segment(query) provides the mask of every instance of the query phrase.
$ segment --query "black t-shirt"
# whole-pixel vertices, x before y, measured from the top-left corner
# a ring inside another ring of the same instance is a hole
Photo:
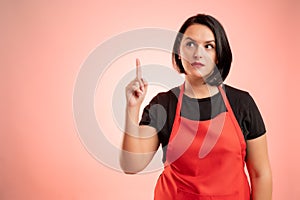
[[[157,131],[160,142],[164,148],[168,143],[172,128],[175,116],[178,96],[180,91],[179,87],[176,87],[168,91],[160,93],[154,97],[148,105],[144,109],[140,123],[140,125],[148,125],[154,127]],[[265,126],[261,115],[258,108],[253,99],[248,92],[237,89],[227,85],[223,85],[223,89],[224,89],[235,116],[239,124],[244,135],[245,140],[249,140],[254,139],[266,133]],[[181,116],[193,120],[202,121],[211,119],[223,112],[227,111],[220,92],[219,92],[211,97],[200,99],[191,98],[186,95],[183,95],[181,111]]]

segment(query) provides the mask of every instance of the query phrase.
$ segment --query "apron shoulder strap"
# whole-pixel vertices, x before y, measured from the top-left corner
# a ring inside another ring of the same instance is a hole
[[[227,97],[225,92],[221,85],[219,85],[218,88],[222,96],[224,102],[228,111],[230,117],[233,123],[238,134],[237,134],[239,138],[242,148],[242,153],[243,159],[245,159],[246,153],[244,150],[246,149],[246,144],[244,136],[240,126],[234,114]]]

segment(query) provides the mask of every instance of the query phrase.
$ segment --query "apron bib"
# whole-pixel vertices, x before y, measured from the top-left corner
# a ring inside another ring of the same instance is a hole
[[[184,87],[184,83],[181,87],[176,110],[175,118],[167,149],[166,158],[164,165],[164,170],[158,180],[155,188],[154,197],[155,200],[250,200],[250,187],[244,169],[245,164],[246,146],[243,134],[231,108],[225,93],[222,87],[218,86],[219,91],[227,108],[227,112],[222,112],[210,120],[200,121],[191,120],[180,116]]]

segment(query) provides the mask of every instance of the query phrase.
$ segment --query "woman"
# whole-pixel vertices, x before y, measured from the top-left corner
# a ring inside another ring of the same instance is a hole
[[[201,14],[188,18],[180,29],[174,44],[172,57],[174,65],[180,73],[185,73],[185,81],[182,85],[167,92],[158,94],[144,110],[142,120],[138,124],[138,116],[141,104],[147,92],[147,83],[141,78],[140,62],[137,58],[137,77],[126,88],[127,105],[126,110],[126,124],[120,161],[122,167],[125,173],[133,174],[145,169],[161,143],[164,151],[163,159],[164,163],[164,169],[157,182],[155,190],[155,199],[162,200],[185,199],[247,200],[270,200],[272,191],[271,172],[268,155],[264,122],[255,103],[249,93],[234,88],[223,83],[229,72],[232,56],[227,37],[221,24],[212,16]],[[245,163],[250,176],[250,187],[244,171]]]

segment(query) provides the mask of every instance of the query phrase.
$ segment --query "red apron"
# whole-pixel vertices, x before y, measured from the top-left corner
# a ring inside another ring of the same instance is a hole
[[[246,144],[242,132],[231,108],[225,93],[221,86],[218,87],[228,112],[223,112],[210,120],[200,121],[191,120],[180,116],[181,107],[184,90],[184,85],[182,85],[179,96],[177,105],[175,118],[166,154],[166,161],[164,164],[164,169],[157,182],[154,197],[155,200],[250,200],[250,187],[244,170],[246,150]]]

